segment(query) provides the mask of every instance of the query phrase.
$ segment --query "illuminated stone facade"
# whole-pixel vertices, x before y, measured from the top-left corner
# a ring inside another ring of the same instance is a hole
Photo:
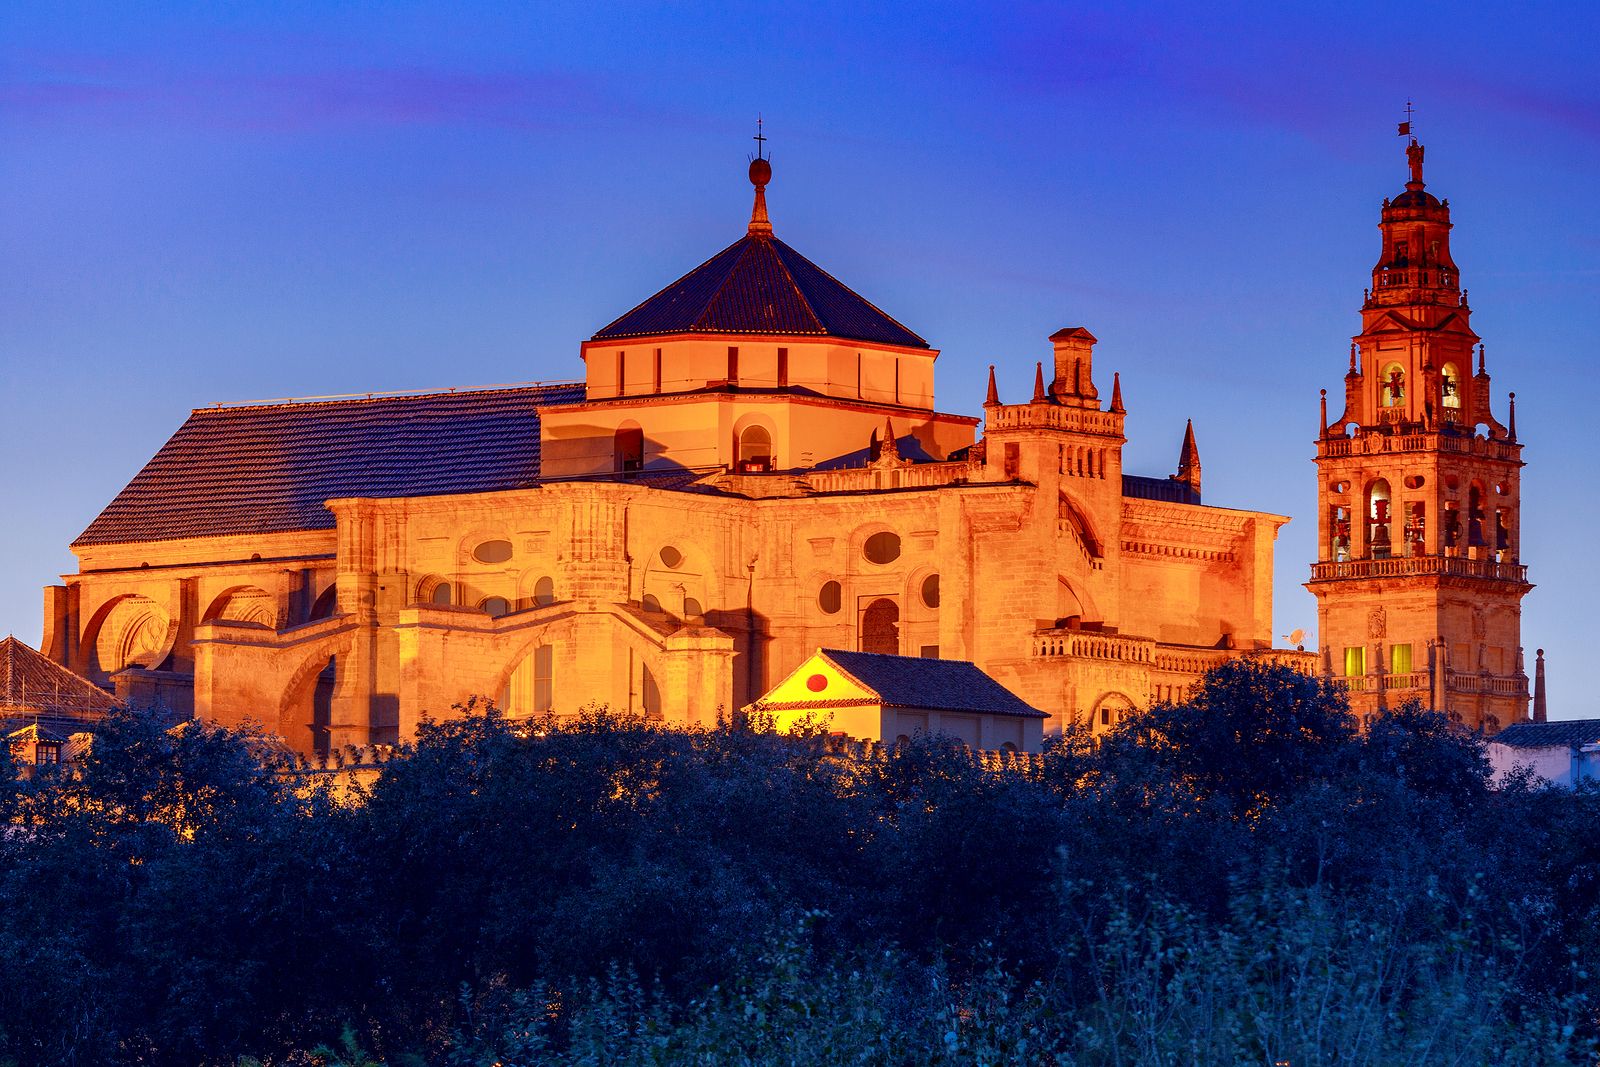
[[[1450,250],[1450,206],[1424,190],[1421,147],[1413,140],[1408,147],[1412,174],[1404,193],[1384,203],[1381,217],[1382,251],[1362,308],[1362,329],[1352,342],[1343,413],[1329,424],[1325,400],[1316,460],[1319,475],[1320,549],[1308,587],[1317,597],[1324,668],[1348,686],[1353,709],[1363,715],[1414,698],[1486,733],[1527,718],[1529,694],[1520,635],[1520,600],[1530,590],[1519,542],[1521,452],[1512,393],[1507,424],[1496,419],[1483,347],[1470,325],[1471,310]]]
[[[213,721],[262,723],[302,751],[396,741],[475,693],[497,698],[516,716],[604,703],[677,722],[708,723],[757,698],[821,646],[969,660],[1051,718],[1047,730],[1077,718],[1104,727],[1125,707],[1181,696],[1202,671],[1234,655],[1278,656],[1311,670],[1313,654],[1271,651],[1273,547],[1283,516],[1200,504],[1200,462],[1192,430],[1183,435],[1178,474],[1152,478],[1124,475],[1121,382],[1103,398],[1093,335],[1081,328],[1058,330],[1029,400],[1002,404],[991,376],[982,421],[934,410],[935,349],[775,238],[765,212],[766,161],[754,163],[757,207],[745,237],[582,343],[583,384],[200,409],[74,545],[81,569],[47,591],[45,648],[54,659],[131,696],[163,699]]]

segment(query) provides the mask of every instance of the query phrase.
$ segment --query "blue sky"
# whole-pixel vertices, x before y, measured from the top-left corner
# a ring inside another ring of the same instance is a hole
[[[1549,650],[1553,714],[1600,715],[1579,681],[1598,590],[1588,559],[1600,507],[1566,475],[1588,463],[1600,330],[1600,224],[1592,180],[1600,160],[1600,86],[1592,73],[1600,10],[1590,4],[1467,4],[1339,4],[1337,18],[1306,14],[1301,5],[1199,6],[748,4],[12,4],[0,11],[0,431],[8,521],[0,524],[0,630],[38,642],[41,587],[75,566],[66,546],[197,405],[231,400],[577,378],[579,340],[741,234],[750,202],[744,167],[755,113],[765,114],[775,173],[768,197],[777,234],[940,347],[938,406],[978,414],[986,364],[999,363],[1002,396],[1022,397],[1055,328],[1083,324],[1098,335],[1097,372],[1123,372],[1131,473],[1172,470],[1186,417],[1194,417],[1210,502],[1293,515],[1278,544],[1277,631],[1315,627],[1313,599],[1300,587],[1313,554],[1317,389],[1337,392],[1376,246],[1379,201],[1402,190],[1406,165],[1394,124],[1413,98],[1432,191],[1452,199],[1455,249],[1498,391],[1516,390],[1525,458],[1523,549],[1538,588],[1525,600],[1524,643]]]

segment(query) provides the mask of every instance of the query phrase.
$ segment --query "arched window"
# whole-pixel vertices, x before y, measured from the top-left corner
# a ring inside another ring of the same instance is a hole
[[[860,651],[895,655],[899,654],[899,607],[892,599],[880,598],[871,603],[863,613],[861,622]]]
[[[492,596],[483,600],[479,606],[481,610],[492,617],[498,618],[510,612],[510,605],[506,598],[496,596]]]
[[[543,607],[555,603],[555,595],[553,579],[547,575],[538,579],[534,587],[533,598],[536,607]]]
[[[1483,490],[1479,484],[1475,483],[1469,487],[1468,510],[1468,547],[1484,546],[1485,542],[1484,531],[1484,513]]]
[[[1389,558],[1391,554],[1390,526],[1392,521],[1390,488],[1386,479],[1376,479],[1368,488],[1368,548],[1370,557],[1376,559]]]
[[[643,463],[644,441],[642,428],[636,424],[626,422],[615,431],[614,444],[614,471],[620,473],[636,472],[642,470]]]
[[[641,665],[641,709],[645,717],[649,719],[659,719],[662,715],[662,702],[659,686],[653,674],[647,666]]]
[[[1391,363],[1385,370],[1380,387],[1382,407],[1394,407],[1401,406],[1405,398],[1405,372],[1399,363]]]
[[[763,426],[753,425],[746,428],[739,436],[736,469],[738,473],[755,472],[770,472],[773,468],[772,442],[770,433]]]
[[[1461,385],[1459,373],[1453,363],[1446,363],[1441,370],[1441,381],[1442,403],[1445,408],[1456,409],[1461,408]]]
[[[437,606],[448,606],[452,604],[453,590],[451,583],[447,582],[441,582],[432,590],[431,603]]]

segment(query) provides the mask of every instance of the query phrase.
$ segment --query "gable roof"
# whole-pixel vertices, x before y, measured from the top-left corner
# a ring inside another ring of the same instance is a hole
[[[88,680],[57,664],[12,635],[0,641],[0,709],[7,715],[23,714],[61,720],[93,721],[102,718],[114,708],[116,701],[112,696]]]
[[[991,713],[1036,718],[1048,718],[1047,714],[1029,705],[970,662],[828,649],[821,649],[819,653],[864,687],[876,693],[883,704],[888,706]]]
[[[538,482],[540,467],[539,406],[583,400],[582,384],[558,384],[398,396],[371,397],[196,409],[159,451],[74,542],[74,547],[198,537],[334,528],[336,521],[323,502],[340,497],[400,497],[495,491],[528,487]]]
[[[742,333],[829,337],[928,349],[928,343],[777,238],[754,234],[745,236],[595,333],[593,340],[686,333]]]
[[[1600,743],[1600,718],[1543,722],[1520,722],[1509,725],[1489,739],[1490,743],[1516,748],[1581,747]]]

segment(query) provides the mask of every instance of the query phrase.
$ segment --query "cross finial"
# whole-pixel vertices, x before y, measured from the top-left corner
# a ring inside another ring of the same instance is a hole
[[[753,138],[757,143],[757,159],[764,159],[764,143],[766,139],[763,132],[763,121],[762,117],[758,112],[758,132]]]

